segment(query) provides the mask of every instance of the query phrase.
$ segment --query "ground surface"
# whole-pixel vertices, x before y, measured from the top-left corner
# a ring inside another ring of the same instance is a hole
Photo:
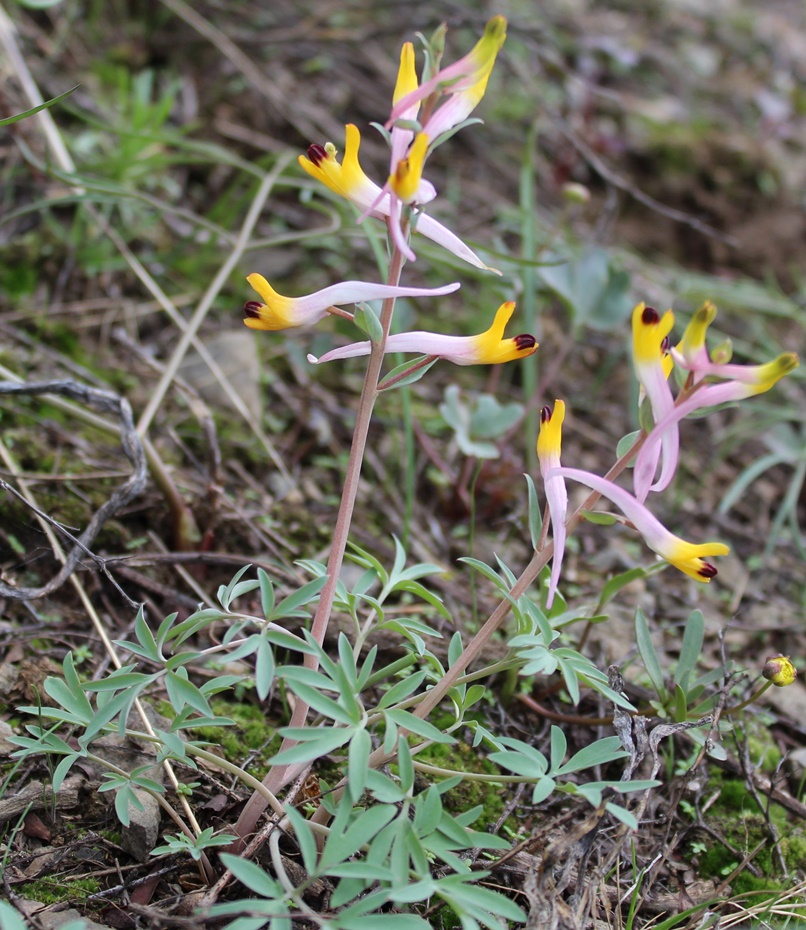
[[[9,8],[20,58],[0,56],[0,119],[31,107],[25,71],[46,99],[80,87],[51,113],[73,165],[65,164],[37,118],[0,128],[0,380],[65,380],[126,396],[153,447],[149,476],[98,529],[88,548],[107,562],[82,558],[76,575],[100,623],[114,640],[131,636],[135,603],[144,603],[153,623],[175,610],[185,616],[246,563],[264,565],[283,592],[305,579],[294,560],[326,556],[363,369],[356,363],[313,370],[304,358],[348,337],[341,321],[327,321],[311,336],[254,335],[242,329],[240,306],[253,297],[243,277],[258,270],[286,294],[307,293],[341,279],[377,276],[374,247],[346,209],[312,192],[294,160],[313,141],[342,143],[344,122],[360,125],[367,173],[383,177],[384,149],[367,124],[387,114],[400,42],[449,22],[449,58],[466,50],[495,9],[468,11],[465,4],[200,4],[167,1],[104,7],[66,2],[44,10]],[[425,287],[460,279],[463,296],[417,306],[417,326],[442,332],[479,332],[501,300],[519,300],[517,331],[536,332],[541,343],[536,370],[435,368],[411,390],[411,451],[407,453],[399,395],[387,394],[378,407],[352,539],[389,562],[393,533],[405,538],[411,558],[445,567],[434,586],[466,640],[498,599],[456,566],[468,551],[491,565],[497,555],[518,572],[531,556],[523,472],[535,469],[529,422],[541,405],[565,396],[571,409],[563,446],[563,463],[603,471],[613,462],[617,440],[636,427],[627,317],[634,301],[674,307],[682,322],[705,297],[720,305],[719,334],[731,337],[739,361],[805,349],[802,259],[806,245],[806,15],[800,2],[598,3],[509,4],[509,36],[480,112],[486,125],[467,128],[433,157],[440,217],[505,273],[491,282],[424,247],[408,281]],[[645,926],[707,901],[727,922],[751,919],[745,909],[778,904],[767,925],[786,926],[787,907],[804,906],[806,691],[798,684],[768,692],[723,733],[724,760],[704,758],[684,733],[669,739],[659,788],[644,811],[646,829],[627,839],[612,824],[586,834],[591,808],[552,801],[536,809],[514,792],[479,830],[498,824],[516,848],[490,879],[518,899],[535,927]],[[797,374],[751,405],[685,424],[681,472],[655,511],[687,539],[723,539],[733,548],[712,585],[695,587],[668,571],[632,583],[608,605],[609,620],[592,628],[585,649],[601,670],[620,663],[630,697],[653,715],[651,683],[636,653],[635,608],[646,614],[667,682],[679,655],[682,629],[694,608],[706,617],[700,674],[731,662],[737,677],[707,686],[730,707],[753,694],[766,655],[803,656],[806,576],[797,519],[803,520],[804,384]],[[70,581],[41,593],[59,570],[52,543],[29,505],[78,534],[132,473],[115,428],[104,432],[63,404],[92,407],[70,387],[67,396],[0,397],[2,430],[0,716],[9,732],[22,732],[17,706],[35,704],[71,649],[87,679],[103,677],[109,663],[80,589]],[[20,908],[67,898],[103,926],[164,926],[181,917],[200,880],[188,858],[142,862],[123,848],[109,794],[97,794],[98,771],[83,768],[54,803],[42,793],[51,775],[43,761],[3,762],[4,894]],[[544,746],[550,722],[564,727],[571,750],[609,733],[610,706],[590,695],[574,708],[554,678],[514,689],[502,677],[489,684],[488,727]],[[570,603],[594,607],[602,579],[651,560],[631,533],[586,523],[568,553],[562,588]],[[503,403],[525,403],[525,417],[497,439],[500,455],[477,470],[438,410],[453,383],[467,403],[487,391]],[[240,722],[226,753],[262,774],[275,728],[288,719],[278,695],[264,707],[248,696],[226,711]],[[210,770],[199,777],[204,826],[231,824],[245,795]],[[173,372],[181,320],[202,320],[198,338],[234,387],[235,407],[194,346]],[[284,166],[245,247],[236,241],[257,186],[249,167]],[[721,510],[726,493],[764,455],[769,464]],[[606,301],[586,261],[601,266],[616,295]],[[198,309],[220,268],[235,255],[206,312]],[[585,185],[591,199],[575,204],[562,194],[569,182]],[[520,261],[530,227],[541,269]],[[531,160],[534,190],[524,195],[523,165]],[[558,269],[570,263],[577,276],[558,286]],[[117,410],[92,408],[115,426]],[[148,280],[169,297],[175,318]],[[698,926],[699,910],[678,925]]]

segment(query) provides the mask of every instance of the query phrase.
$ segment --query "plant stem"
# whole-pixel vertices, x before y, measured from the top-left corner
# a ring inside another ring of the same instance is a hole
[[[386,343],[391,325],[395,303],[395,298],[387,298],[382,305],[380,316],[382,335],[380,342],[372,345],[357,413],[349,459],[327,567],[327,581],[321,593],[311,628],[312,637],[320,645],[324,642],[345,553],[357,495],[362,464],[373,410],[378,394],[378,387]],[[234,829],[242,841],[254,830],[258,819],[266,807],[266,798],[255,791],[248,801]],[[296,776],[298,768],[293,766],[273,766],[262,783],[270,792],[275,795]],[[387,284],[398,286],[404,261],[403,256],[396,247],[391,256]],[[288,726],[295,727],[303,726],[310,708],[303,700],[297,700]],[[306,655],[303,662],[306,667],[314,669],[319,666],[315,656]],[[291,748],[295,741],[285,739],[280,751]]]
[[[521,255],[525,263],[521,271],[522,291],[519,299],[521,316],[528,321],[528,332],[540,325],[536,307],[537,277],[535,263],[537,259],[536,230],[535,161],[538,119],[536,117],[530,126],[525,145],[520,170],[519,197],[521,243]],[[532,473],[536,468],[536,442],[538,431],[538,408],[528,400],[537,396],[539,356],[534,355],[523,360],[523,393],[526,409],[523,431],[526,453],[527,470]],[[539,329],[536,333],[538,339],[543,340]]]
[[[471,559],[475,557],[476,507],[477,502],[476,497],[477,486],[483,467],[483,460],[479,458],[470,485],[470,507],[469,552]],[[477,572],[471,572],[470,584],[471,590],[471,621],[474,628],[478,622],[477,587]]]
[[[729,716],[735,714],[744,709],[754,702],[766,692],[772,685],[773,681],[767,681],[748,698],[740,703],[731,707],[724,708],[722,711],[722,716]]]

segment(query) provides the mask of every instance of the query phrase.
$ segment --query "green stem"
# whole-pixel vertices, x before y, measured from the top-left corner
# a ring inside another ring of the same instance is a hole
[[[460,776],[465,780],[483,782],[505,784],[510,783],[527,784],[534,783],[537,779],[518,775],[488,774],[454,770],[419,762],[413,760],[413,766],[416,771],[446,778]]]
[[[739,704],[722,710],[721,716],[730,716],[739,712],[753,703],[769,689],[773,685],[773,681],[766,681],[760,688],[747,699]]]
[[[534,154],[537,142],[537,118],[530,127],[526,141],[520,174],[519,202],[521,221],[521,256],[525,262],[521,272],[522,292],[519,301],[521,314],[528,322],[528,332],[537,327],[536,297],[537,281],[535,264],[537,257],[536,234],[536,211]],[[526,444],[527,471],[531,473],[536,470],[536,442],[538,430],[538,407],[528,402],[537,394],[539,356],[534,355],[522,361],[523,393],[526,409],[523,433]],[[537,331],[538,340],[543,337]]]
[[[410,386],[404,385],[400,390],[401,409],[403,426],[404,468],[403,478],[405,507],[404,512],[404,522],[402,530],[402,543],[404,550],[408,548],[409,538],[414,511],[414,507],[416,484],[416,469],[413,418]]]
[[[479,459],[470,484],[470,514],[469,545],[469,553],[472,559],[475,555],[474,551],[476,522],[476,489],[483,465],[483,460]],[[471,612],[472,624],[474,628],[478,625],[477,589],[477,572],[471,571]]]

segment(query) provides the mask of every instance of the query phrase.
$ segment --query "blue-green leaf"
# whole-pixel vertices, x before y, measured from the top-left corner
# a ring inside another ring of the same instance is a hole
[[[635,625],[637,646],[643,662],[654,688],[661,701],[665,703],[668,697],[663,674],[657,654],[653,645],[644,613],[639,606],[635,614]]]
[[[406,728],[411,732],[426,739],[441,743],[453,743],[457,740],[444,733],[432,724],[404,710],[396,708],[385,711],[385,715],[394,721],[398,726]]]
[[[571,757],[570,761],[556,769],[552,769],[552,775],[556,777],[568,774],[597,765],[603,765],[614,760],[626,757],[628,753],[621,748],[620,739],[616,736],[602,738],[584,747]]]
[[[326,576],[313,579],[281,601],[267,619],[274,621],[294,615],[300,608],[307,605],[316,598],[327,581]]]
[[[348,790],[353,803],[357,804],[363,793],[366,783],[366,777],[369,767],[368,762],[372,747],[370,735],[364,728],[357,730],[350,742],[348,753],[348,771],[347,776]]]
[[[314,731],[315,737],[279,753],[270,760],[273,765],[287,765],[308,762],[326,755],[347,743],[354,731],[351,727],[338,728],[318,729]]]
[[[693,675],[702,652],[705,626],[704,616],[700,610],[696,609],[691,612],[685,626],[680,655],[674,675],[674,682],[687,690],[690,677]]]
[[[275,602],[274,587],[270,578],[263,568],[257,568],[257,576],[260,588],[261,602],[261,607],[264,617],[268,619],[273,613]]]

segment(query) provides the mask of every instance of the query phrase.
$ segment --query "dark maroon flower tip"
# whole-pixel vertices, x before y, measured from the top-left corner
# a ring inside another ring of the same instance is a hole
[[[260,311],[263,305],[257,301],[249,301],[244,304],[243,309],[247,317],[255,319],[260,317]]]
[[[522,351],[535,347],[537,344],[536,338],[530,334],[521,334],[514,337],[514,343],[517,350]]]
[[[710,579],[715,577],[718,573],[716,568],[709,563],[703,562],[697,573],[704,578]]]
[[[308,147],[307,152],[309,159],[318,167],[327,157],[327,153],[324,147],[318,143],[314,143]]]
[[[645,307],[645,308],[642,314],[642,322],[647,325],[657,324],[659,322],[660,318],[658,311],[652,307]]]
[[[669,336],[665,336],[661,343],[661,351],[664,353],[668,353],[671,344]]]
[[[548,405],[544,405],[541,410],[540,417],[542,423],[546,423],[550,421],[552,414],[552,408]]]

